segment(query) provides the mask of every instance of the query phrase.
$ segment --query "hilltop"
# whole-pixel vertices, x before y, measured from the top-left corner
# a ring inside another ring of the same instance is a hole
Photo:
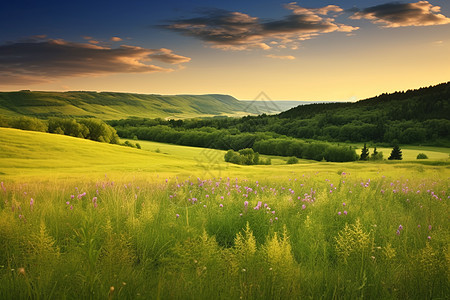
[[[23,115],[41,118],[55,117],[93,117],[106,120],[125,118],[130,116],[152,118],[160,117],[165,118],[183,118],[203,116],[223,116],[230,115],[235,116],[258,113],[257,109],[248,103],[242,102],[229,95],[212,94],[204,95],[170,95],[142,94],[80,91],[64,92],[17,91],[19,92],[0,92],[0,114],[8,116],[16,116]]]

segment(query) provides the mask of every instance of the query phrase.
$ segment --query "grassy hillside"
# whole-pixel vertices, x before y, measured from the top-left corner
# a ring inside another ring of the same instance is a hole
[[[179,146],[153,142],[139,141],[142,146],[142,150],[126,147],[96,142],[67,136],[5,128],[0,128],[0,179],[15,180],[21,178],[47,179],[62,178],[84,178],[88,173],[90,178],[102,178],[104,174],[122,176],[189,176],[212,177],[233,176],[258,177],[262,176],[277,177],[283,177],[296,173],[330,172],[334,174],[338,171],[349,171],[368,174],[375,174],[383,171],[401,174],[407,170],[418,170],[429,172],[429,176],[441,176],[448,171],[448,149],[443,148],[411,149],[403,149],[404,161],[398,163],[394,162],[374,163],[369,162],[347,163],[323,163],[306,160],[300,160],[299,164],[293,165],[286,165],[287,158],[283,157],[271,156],[273,165],[269,166],[240,166],[224,162],[223,158],[225,151],[192,147]],[[427,154],[430,159],[421,164],[417,164],[416,156],[419,151]],[[432,160],[440,160],[444,166],[432,166]],[[378,149],[385,152],[386,157],[388,149]]]
[[[0,299],[305,299],[446,299],[449,283],[448,236],[448,180],[450,172],[448,160],[421,164],[412,161],[332,163],[301,161],[296,165],[286,165],[280,157],[274,166],[238,166],[223,162],[223,151],[147,142],[141,142],[142,150],[59,135],[0,128],[0,287]],[[449,155],[438,148],[404,149],[405,159],[418,150],[436,158]]]
[[[170,117],[183,118],[200,116],[241,115],[258,112],[253,106],[239,101],[231,96],[214,94],[208,95],[177,95],[169,96],[105,92],[45,92],[21,91],[17,92],[0,92],[0,114],[13,116],[24,115],[46,118],[52,116],[94,117],[106,120],[126,118],[130,116],[141,117]]]

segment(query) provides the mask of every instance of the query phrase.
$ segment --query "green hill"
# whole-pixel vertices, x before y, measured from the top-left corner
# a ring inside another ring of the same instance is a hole
[[[257,110],[247,104],[243,103],[231,96],[215,94],[205,95],[154,95],[106,92],[89,92],[83,91],[63,92],[18,91],[20,92],[0,92],[0,114],[10,116],[26,115],[42,118],[55,117],[95,117],[105,120],[126,118],[130,116],[154,118],[159,117],[165,118],[167,117],[184,118],[202,116],[213,116],[230,115],[237,116],[252,113],[257,113]]]

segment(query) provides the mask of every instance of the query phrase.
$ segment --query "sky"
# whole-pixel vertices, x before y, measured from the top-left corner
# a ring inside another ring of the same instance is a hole
[[[331,0],[277,1],[243,0],[151,1],[146,0],[110,1],[16,1],[4,2],[0,11],[0,91],[30,90],[49,91],[108,91],[153,94],[228,94],[242,100],[253,100],[263,92],[272,100],[339,101],[354,101],[384,93],[418,88],[450,81],[450,0],[383,1],[377,0],[358,1],[354,0],[335,1]]]

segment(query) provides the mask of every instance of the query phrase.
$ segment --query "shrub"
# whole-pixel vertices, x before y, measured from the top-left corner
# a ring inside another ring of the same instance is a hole
[[[420,153],[417,155],[417,159],[428,159],[428,156],[427,155],[423,153]]]
[[[295,157],[291,157],[287,160],[287,164],[297,164],[299,160],[297,160],[299,159]]]

